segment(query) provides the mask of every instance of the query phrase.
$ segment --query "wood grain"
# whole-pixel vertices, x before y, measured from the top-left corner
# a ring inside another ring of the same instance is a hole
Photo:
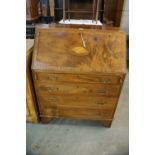
[[[34,123],[38,123],[38,116],[36,104],[36,100],[35,98],[33,85],[31,75],[30,67],[31,63],[31,59],[33,47],[33,41],[31,40],[27,40],[27,44],[26,59],[26,120]]]
[[[81,108],[77,107],[68,107],[62,106],[58,108],[44,108],[41,115],[39,116],[43,117],[60,118],[64,118],[79,119],[92,120],[96,120],[111,119],[112,117],[112,113],[113,115],[112,109],[108,110],[106,110],[99,108],[89,108],[79,107]]]
[[[83,56],[77,56],[73,55],[68,51],[74,47],[82,46],[82,41],[80,37],[81,32],[78,28],[74,27],[67,28],[54,25],[49,27],[37,29],[32,65],[32,72],[39,108],[41,121],[45,123],[55,118],[83,119],[90,120],[100,120],[106,127],[110,127],[114,116],[126,72],[126,53],[125,34],[117,29],[108,30],[98,29],[82,29],[83,38],[86,44],[86,48],[91,52],[87,55]]]
[[[54,72],[77,73],[114,73],[118,72],[119,73],[126,73],[126,63],[125,59],[126,55],[125,51],[126,49],[126,37],[124,33],[119,31],[97,30],[93,31],[93,29],[83,29],[85,30],[62,28],[51,28],[49,29],[38,29],[36,35],[39,40],[37,38],[35,41],[34,54],[32,68],[35,69],[40,69],[49,70]],[[87,48],[85,48],[89,51],[89,55],[79,57],[74,55],[69,52],[72,48],[82,45],[82,41],[80,35],[82,30],[84,40],[85,40]]]
[[[50,96],[42,94],[39,94],[38,98],[41,103],[45,103],[42,105],[43,104],[38,105],[42,107],[40,108],[51,108],[53,106],[59,107],[63,106],[70,107],[86,107],[97,108],[108,109],[112,109],[116,103],[117,101],[117,97],[111,97],[111,98],[103,96],[82,96],[78,97],[77,95],[67,96],[57,95],[50,95]]]
[[[35,74],[34,72],[35,80],[38,81],[45,82],[50,81],[51,83],[60,82],[65,83],[63,82],[78,83],[92,83],[109,84],[120,84],[123,80],[122,81],[123,77],[121,74],[116,75],[118,74],[112,75],[93,75],[77,74],[59,74],[47,72],[36,72]]]
[[[71,83],[63,84],[52,84],[48,82],[44,83],[38,82],[36,82],[36,87],[38,91],[38,93],[42,93],[50,95],[54,94],[67,95],[72,95],[77,94],[75,95],[80,95],[84,94],[87,95],[109,96],[115,97],[119,95],[120,85],[114,85],[110,86],[101,84],[69,84]]]
[[[39,18],[38,8],[38,4],[37,0],[26,0],[26,20],[28,21],[32,21]]]

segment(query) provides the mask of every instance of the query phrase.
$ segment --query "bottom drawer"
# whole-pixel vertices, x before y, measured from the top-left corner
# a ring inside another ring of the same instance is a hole
[[[39,116],[44,117],[49,117],[53,118],[51,117],[60,118],[68,118],[79,119],[96,120],[111,119],[113,114],[113,110],[107,110],[96,108],[88,108],[66,107],[60,106],[62,107],[58,107],[48,108],[42,110],[42,114]]]

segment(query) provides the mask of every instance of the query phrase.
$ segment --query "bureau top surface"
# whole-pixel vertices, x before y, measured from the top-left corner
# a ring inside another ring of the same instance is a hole
[[[38,28],[36,32],[34,49],[32,65],[32,69],[37,70],[48,70],[53,72],[66,73],[126,73],[126,37],[123,31],[115,30],[105,30],[89,29],[67,28],[53,27],[55,28]]]

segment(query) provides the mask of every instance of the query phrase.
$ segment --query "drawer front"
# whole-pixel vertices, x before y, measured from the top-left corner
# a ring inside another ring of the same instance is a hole
[[[96,108],[109,109],[114,109],[115,105],[117,101],[117,98],[110,97],[98,97],[86,96],[88,97],[80,96],[63,96],[53,95],[47,96],[49,95],[44,95],[40,94],[38,98],[39,98],[39,102],[43,108],[52,108],[53,106],[57,106],[57,107],[61,106],[72,107],[87,107],[91,108],[92,107]]]
[[[96,95],[113,96],[117,96],[119,95],[120,85],[116,85],[108,86],[110,85],[93,84],[59,84],[43,83],[39,82],[35,85],[37,86],[37,91],[40,93],[42,93],[50,95],[54,94],[63,95]]]
[[[122,82],[122,77],[120,76],[105,75],[101,76],[103,75],[80,75],[76,74],[78,75],[70,74],[57,74],[42,72],[38,72],[34,74],[36,75],[35,76],[36,80],[41,81],[59,82],[66,82],[83,83],[94,83],[111,84],[118,84]]]
[[[60,107],[58,108],[48,108],[44,109],[40,116],[43,117],[50,117],[61,118],[65,118],[82,119],[87,119],[96,120],[111,119],[113,114],[113,111],[111,110],[96,109],[88,108],[84,108],[68,107]]]

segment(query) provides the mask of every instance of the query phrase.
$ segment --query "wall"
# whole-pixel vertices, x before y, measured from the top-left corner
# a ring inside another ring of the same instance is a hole
[[[129,0],[124,0],[124,5],[122,15],[121,23],[121,27],[129,36]]]

